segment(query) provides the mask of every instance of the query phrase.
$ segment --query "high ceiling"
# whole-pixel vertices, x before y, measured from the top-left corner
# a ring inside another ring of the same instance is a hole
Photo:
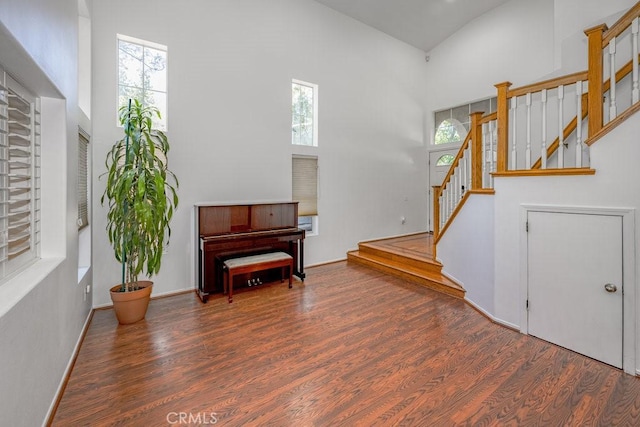
[[[316,1],[379,30],[393,37],[427,52],[451,35],[457,30],[477,17],[510,0],[316,0]]]

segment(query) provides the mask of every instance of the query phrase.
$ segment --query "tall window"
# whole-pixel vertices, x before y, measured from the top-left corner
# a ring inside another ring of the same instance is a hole
[[[78,229],[81,229],[85,227],[89,224],[88,215],[88,156],[89,136],[83,129],[79,128],[78,151],[78,162],[77,185],[78,217],[77,219]]]
[[[29,264],[40,256],[40,231],[41,209],[40,194],[41,178],[40,121],[39,100],[0,69],[0,280]]]
[[[296,145],[313,146],[318,146],[317,112],[318,110],[318,86],[314,84],[293,80],[292,83],[292,144]]]
[[[305,229],[308,233],[317,234],[318,228],[317,222],[318,214],[318,161],[317,157],[297,156],[292,157],[292,199],[299,202],[298,209],[299,220],[298,227]]]
[[[118,35],[119,75],[119,95],[118,108],[127,105],[129,99],[138,99],[144,106],[155,106],[161,113],[161,119],[154,119],[154,126],[162,130],[167,130],[167,50],[166,46],[121,35]]]

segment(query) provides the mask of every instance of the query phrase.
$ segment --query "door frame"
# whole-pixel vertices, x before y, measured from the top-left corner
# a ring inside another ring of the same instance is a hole
[[[528,237],[526,225],[529,212],[537,212],[615,216],[622,217],[622,246],[623,308],[623,371],[631,375],[640,375],[640,371],[636,369],[636,307],[637,303],[636,280],[635,217],[635,208],[611,208],[582,206],[521,204],[520,209],[520,271],[520,294],[519,305],[521,332],[528,335],[528,314],[527,310],[528,288]]]

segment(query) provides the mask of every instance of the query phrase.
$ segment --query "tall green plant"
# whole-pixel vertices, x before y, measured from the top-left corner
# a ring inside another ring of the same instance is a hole
[[[109,240],[114,250],[115,258],[122,263],[122,292],[135,289],[139,274],[143,272],[149,277],[159,272],[165,243],[168,243],[171,232],[170,221],[178,204],[177,188],[178,184],[177,178],[168,168],[168,160],[169,143],[166,135],[152,126],[154,116],[160,117],[160,113],[156,107],[144,107],[137,99],[119,109],[119,119],[125,134],[124,138],[116,142],[107,155],[105,163],[107,170],[106,188],[101,199],[102,205],[108,199],[107,230]]]

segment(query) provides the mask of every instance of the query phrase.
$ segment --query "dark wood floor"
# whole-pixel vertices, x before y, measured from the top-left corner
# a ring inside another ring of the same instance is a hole
[[[553,426],[640,425],[640,380],[607,365],[492,323],[462,301],[363,267],[341,263],[309,269],[305,283],[265,285],[256,289],[238,290],[231,305],[220,295],[203,304],[191,293],[152,301],[146,320],[133,325],[119,327],[111,310],[96,311],[53,422],[56,426],[103,425],[151,426],[178,425],[179,417],[193,425],[215,424],[230,426],[270,425],[277,426],[371,426],[375,425],[434,426],[465,425]]]

